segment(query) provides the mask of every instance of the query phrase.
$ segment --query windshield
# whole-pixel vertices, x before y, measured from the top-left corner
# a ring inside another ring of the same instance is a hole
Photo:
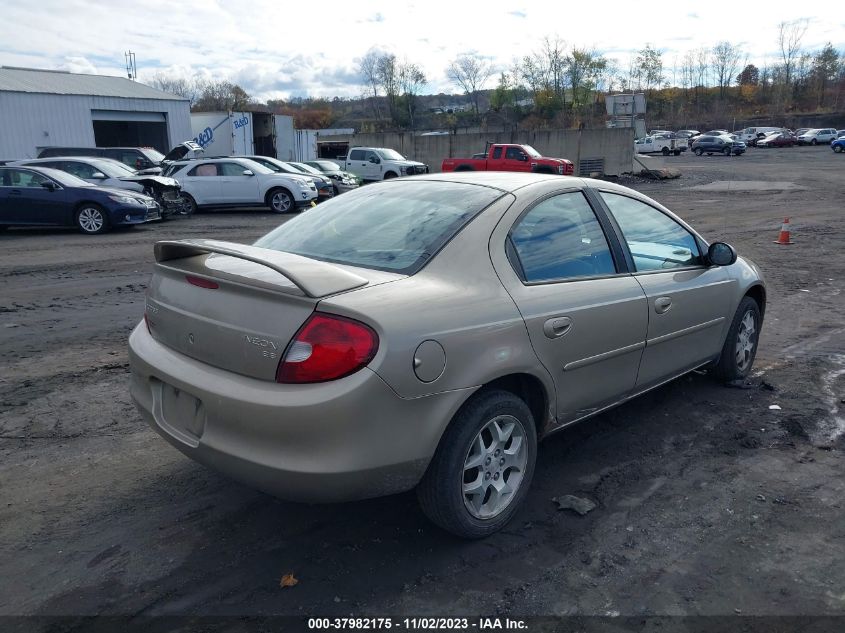
[[[90,164],[107,176],[111,178],[118,178],[136,175],[136,171],[130,168],[124,164],[117,161],[103,160],[98,160],[90,160]]]
[[[163,154],[156,150],[151,148],[142,148],[141,151],[150,161],[157,164],[161,162],[165,158],[164,154]]]
[[[323,203],[290,220],[256,242],[256,246],[300,255],[324,261],[413,275],[450,239],[469,221],[503,194],[497,189],[461,183],[426,181],[398,181],[360,188]]]
[[[311,174],[322,175],[320,171],[309,165],[297,162],[291,164],[295,167],[306,173]]]
[[[524,145],[522,146],[526,152],[530,157],[535,158],[541,157],[541,154],[535,149],[532,146],[528,145]]]
[[[390,149],[380,149],[375,152],[383,159],[388,160],[400,160],[402,161],[407,160],[406,158],[394,150]]]
[[[316,161],[311,164],[315,164],[321,169],[325,171],[336,171],[340,169],[340,166],[330,161]]]
[[[271,174],[275,172],[267,167],[252,160],[246,159],[242,159],[241,163],[245,169],[249,169],[258,174]]]

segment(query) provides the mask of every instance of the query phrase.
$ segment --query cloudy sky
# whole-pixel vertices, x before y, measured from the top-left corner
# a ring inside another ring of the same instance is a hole
[[[107,3],[78,0],[0,0],[0,65],[45,68],[115,75],[124,75],[124,50],[135,52],[141,81],[159,72],[183,76],[197,75],[234,81],[261,100],[294,96],[359,96],[362,92],[356,63],[371,46],[418,64],[430,79],[425,92],[458,92],[446,79],[445,67],[460,53],[482,54],[503,70],[515,59],[537,49],[543,36],[557,36],[569,45],[594,48],[626,67],[631,53],[649,42],[663,51],[669,79],[686,51],[728,40],[740,47],[750,63],[775,64],[777,53],[777,26],[780,21],[807,18],[809,27],[803,41],[804,48],[815,51],[829,41],[840,50],[845,50],[845,16],[831,0],[806,3],[776,0],[765,3],[721,0],[658,2],[563,2],[559,0],[389,0],[322,0],[314,3],[297,0],[117,0]]]

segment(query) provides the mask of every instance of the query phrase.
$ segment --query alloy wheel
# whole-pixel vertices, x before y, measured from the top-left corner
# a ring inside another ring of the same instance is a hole
[[[752,360],[756,343],[756,323],[753,311],[747,310],[743,317],[738,330],[735,348],[737,366],[742,372],[746,369]]]
[[[520,421],[512,415],[500,415],[489,421],[478,433],[471,443],[466,456],[463,471],[462,489],[465,506],[472,516],[479,519],[490,519],[502,513],[512,501],[522,482],[527,465],[528,453],[525,429]]]
[[[289,195],[282,191],[276,191],[271,198],[271,205],[274,211],[282,213],[289,211],[292,205],[292,201]]]
[[[105,218],[103,214],[99,209],[91,207],[85,207],[79,212],[78,219],[79,226],[87,233],[95,233],[101,231],[105,223]]]

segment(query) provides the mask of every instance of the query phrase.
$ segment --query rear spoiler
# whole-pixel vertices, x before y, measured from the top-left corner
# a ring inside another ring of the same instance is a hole
[[[154,246],[155,260],[161,262],[211,253],[225,255],[253,262],[271,269],[283,275],[308,297],[318,298],[364,286],[368,283],[367,279],[328,263],[289,253],[235,243],[204,239],[191,239],[189,240],[159,241]]]

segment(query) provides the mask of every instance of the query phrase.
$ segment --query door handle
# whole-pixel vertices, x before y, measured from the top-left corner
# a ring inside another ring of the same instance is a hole
[[[553,339],[560,337],[568,333],[571,329],[572,323],[570,317],[557,317],[546,320],[543,326],[543,331],[546,337]]]
[[[19,189],[13,189],[10,191],[10,195],[15,196],[21,196],[22,194],[21,190]]]
[[[671,308],[672,302],[671,298],[666,296],[657,298],[654,302],[654,306],[656,314],[662,314],[667,312]]]

